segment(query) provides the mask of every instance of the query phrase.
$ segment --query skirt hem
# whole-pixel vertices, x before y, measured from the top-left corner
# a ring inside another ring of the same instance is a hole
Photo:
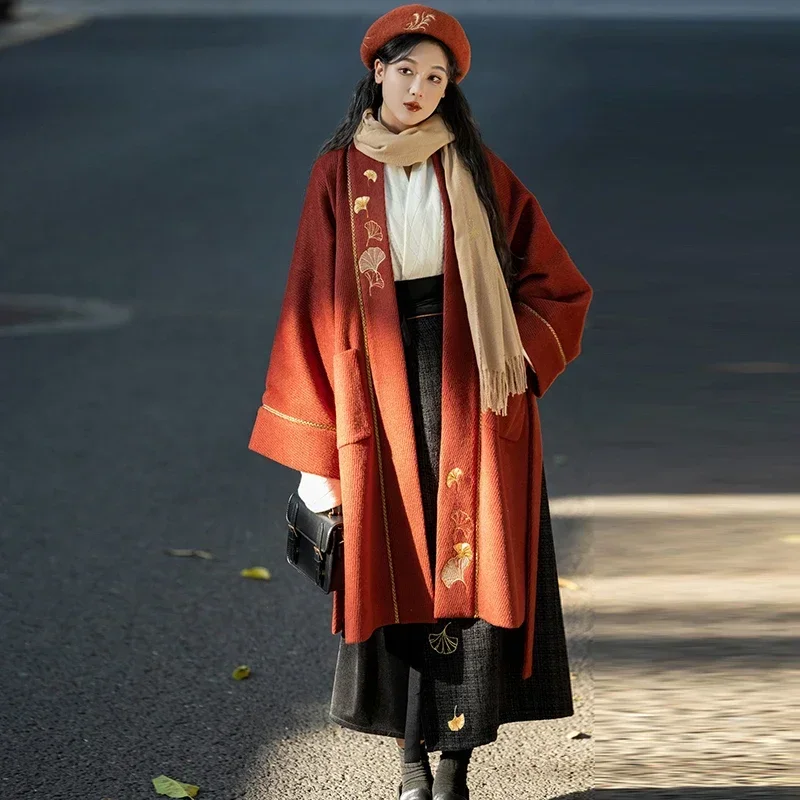
[[[572,717],[575,713],[574,708],[568,712],[554,711],[546,715],[538,716],[534,718],[526,717],[519,718],[515,717],[504,719],[498,723],[498,728],[492,738],[483,738],[474,742],[461,743],[458,745],[459,749],[470,748],[472,749],[495,742],[498,737],[499,727],[509,724],[543,721],[550,721]],[[328,711],[329,719],[342,727],[369,735],[382,736],[398,739],[404,739],[405,732],[390,731],[380,728],[372,728],[357,724],[339,717]],[[429,748],[430,752],[449,749],[449,746],[440,746],[441,742],[436,741],[436,746]]]
[[[383,729],[370,728],[356,724],[338,717],[329,712],[328,715],[331,720],[343,727],[367,734],[403,739],[406,734],[403,732],[399,733],[395,731],[389,733]]]

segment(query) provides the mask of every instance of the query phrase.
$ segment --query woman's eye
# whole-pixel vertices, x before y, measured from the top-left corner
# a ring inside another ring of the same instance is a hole
[[[439,84],[443,81],[442,80],[440,76],[436,75],[432,75],[430,79],[435,79],[435,83]],[[398,71],[402,74],[406,72],[411,72],[411,68],[399,68]]]

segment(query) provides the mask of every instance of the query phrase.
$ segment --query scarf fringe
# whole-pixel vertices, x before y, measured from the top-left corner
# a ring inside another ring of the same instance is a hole
[[[500,370],[481,369],[480,384],[481,406],[482,411],[491,410],[496,414],[503,416],[507,414],[507,403],[509,394],[521,394],[525,392],[527,387],[527,380],[524,356],[515,356],[506,362],[504,368]]]

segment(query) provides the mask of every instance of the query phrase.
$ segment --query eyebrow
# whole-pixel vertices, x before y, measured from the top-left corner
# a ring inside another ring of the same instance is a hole
[[[417,61],[410,57],[407,57],[401,60],[406,61],[408,61],[415,64],[415,65],[419,65]],[[438,69],[446,73],[446,72],[445,68],[439,65],[435,65],[431,68],[434,69]]]

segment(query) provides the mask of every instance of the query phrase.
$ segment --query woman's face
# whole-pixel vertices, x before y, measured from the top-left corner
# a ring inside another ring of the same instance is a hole
[[[385,127],[397,133],[419,124],[435,112],[448,84],[447,71],[448,63],[443,49],[434,42],[422,41],[404,58],[394,63],[385,65],[377,58],[375,64],[375,81],[382,85],[383,97],[380,118]],[[418,109],[410,108],[405,104],[418,104]]]

